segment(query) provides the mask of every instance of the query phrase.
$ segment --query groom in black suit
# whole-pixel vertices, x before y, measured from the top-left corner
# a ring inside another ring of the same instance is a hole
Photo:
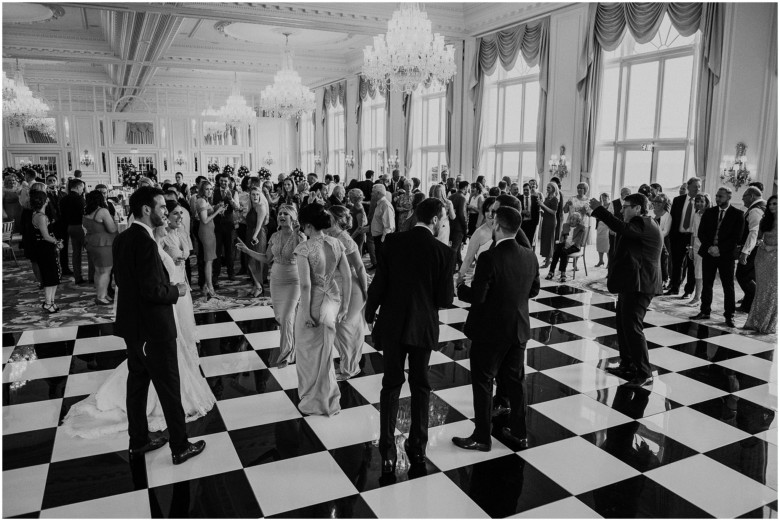
[[[130,456],[136,456],[162,447],[168,440],[163,437],[150,440],[146,412],[149,383],[153,383],[161,404],[169,432],[173,463],[179,464],[203,451],[206,442],[189,443],[185,428],[185,414],[182,406],[177,356],[176,329],[173,306],[186,292],[185,284],[172,285],[160,256],[164,254],[154,238],[153,228],[164,224],[167,212],[163,191],[150,187],[141,187],[131,195],[129,202],[134,218],[134,223],[113,242],[114,274],[118,289],[115,331],[126,342],[128,355],[127,408]]]
[[[538,262],[533,251],[519,246],[515,239],[523,220],[520,212],[510,207],[501,207],[496,210],[493,225],[494,247],[480,255],[471,287],[462,284],[457,287],[459,299],[472,304],[464,329],[466,336],[472,340],[470,354],[475,426],[473,433],[467,438],[456,437],[451,441],[463,449],[486,451],[491,450],[491,428],[493,379],[498,376],[510,401],[510,427],[504,428],[502,435],[519,449],[527,448],[524,394],[523,390],[525,345],[530,337],[529,299],[537,295],[540,287]]]
[[[369,288],[365,311],[367,323],[373,323],[377,309],[382,306],[371,335],[377,346],[383,350],[384,372],[380,397],[380,432],[379,449],[382,456],[382,472],[387,473],[394,471],[397,459],[394,434],[401,388],[405,380],[404,363],[409,357],[409,382],[411,390],[411,425],[406,447],[407,454],[412,464],[423,463],[428,439],[428,415],[431,386],[428,380],[428,366],[432,350],[437,346],[439,334],[438,309],[452,305],[454,288],[453,280],[454,254],[449,247],[436,239],[441,225],[447,218],[443,202],[434,198],[428,198],[419,204],[416,210],[418,222],[411,230],[387,235],[383,249],[383,262],[378,265],[376,274]]]

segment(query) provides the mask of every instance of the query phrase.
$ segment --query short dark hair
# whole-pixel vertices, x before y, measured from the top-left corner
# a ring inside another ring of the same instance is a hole
[[[650,187],[656,190],[657,192],[662,193],[663,193],[663,189],[661,185],[658,183],[652,183],[651,182]]]
[[[70,191],[76,189],[79,185],[83,185],[85,183],[79,178],[72,178],[68,183],[68,190]]]
[[[552,178],[551,176],[550,182],[555,182],[559,189],[560,189],[562,185],[561,184],[561,180],[557,176],[553,176]]]
[[[499,180],[498,186],[499,190],[506,190],[507,186],[507,185],[506,181],[502,181],[504,180],[500,181]]]
[[[418,192],[413,195],[412,200],[412,208],[415,209],[420,203],[426,199],[426,195],[422,192]]]
[[[413,186],[413,188],[417,188],[420,186],[421,182],[419,178],[413,177],[411,179]]]
[[[398,169],[394,169],[393,171],[392,169],[391,175],[396,176],[396,174],[400,175],[400,170]]]
[[[365,173],[365,178],[370,180],[371,179],[372,179],[374,175],[374,171],[369,169]]]
[[[334,183],[340,183],[341,179],[340,180],[340,175],[336,174],[332,176],[332,178]]]
[[[31,191],[29,196],[30,198],[30,205],[32,209],[37,211],[41,209],[49,198],[45,192],[37,191]]]
[[[520,228],[522,223],[522,216],[520,212],[514,208],[505,206],[497,209],[494,218],[503,232],[513,234],[511,235],[516,235]]]
[[[179,202],[178,201],[166,200],[166,207],[168,212],[170,213],[177,207],[181,206]]]
[[[333,181],[333,176],[330,174],[326,174],[324,178],[327,183],[328,180]]]
[[[751,187],[755,187],[759,189],[763,194],[764,190],[764,185],[762,182],[756,181],[754,182],[752,182],[747,186]]]
[[[179,171],[177,171],[176,173],[175,171],[175,176],[178,175],[183,175],[183,173]]]
[[[47,181],[50,178],[58,179],[57,175],[53,173],[49,173],[45,178]]]
[[[488,195],[494,197],[496,197],[501,194],[499,193],[501,192],[500,188],[496,187],[490,187],[488,191]]]
[[[195,181],[195,185],[199,185],[203,180],[209,180],[204,176],[200,175],[196,177]]]
[[[82,171],[79,169],[75,169],[77,170],[74,170],[73,174],[75,178],[81,178],[82,174]]]
[[[646,215],[648,211],[648,198],[644,194],[638,193],[634,193],[629,195],[625,199],[624,206],[637,206],[637,205],[641,207],[640,211],[641,215]]]
[[[460,181],[462,182],[458,183],[458,190],[462,190],[468,188],[470,183],[468,182],[470,181]]]
[[[330,213],[326,211],[324,205],[317,203],[311,203],[302,208],[299,213],[298,219],[302,229],[307,224],[309,224],[317,230],[322,230],[331,227],[331,217]]]
[[[521,211],[522,206],[520,200],[516,197],[509,194],[500,194],[496,199],[500,206],[501,207],[510,207],[515,209]]]
[[[317,182],[313,184],[310,189],[311,192],[320,191],[321,189],[325,187],[325,185],[324,184],[320,182]]]
[[[522,188],[528,187],[530,190],[530,186],[529,182],[525,182],[522,184]]]
[[[415,210],[418,222],[429,225],[432,223],[434,217],[440,217],[444,206],[444,202],[437,198],[428,197],[418,204],[416,210]]]
[[[130,210],[134,217],[139,218],[143,217],[143,206],[155,207],[155,197],[164,195],[163,191],[158,188],[147,186],[143,186],[139,188],[130,196],[129,201]]]

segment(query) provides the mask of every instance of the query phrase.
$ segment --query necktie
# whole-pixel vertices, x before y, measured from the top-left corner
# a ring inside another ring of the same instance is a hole
[[[718,245],[719,241],[719,230],[721,225],[725,210],[721,209],[720,208],[717,224],[716,231],[713,243],[716,247]]]
[[[685,213],[683,224],[683,228],[687,231],[689,229],[691,221],[693,204],[692,198],[689,198],[689,203],[687,209]]]

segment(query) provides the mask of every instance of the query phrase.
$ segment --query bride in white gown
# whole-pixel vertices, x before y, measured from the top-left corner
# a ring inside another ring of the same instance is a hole
[[[96,392],[80,402],[72,406],[63,421],[62,430],[69,435],[91,439],[127,430],[126,397],[128,371],[127,361],[123,361],[109,376]],[[182,403],[188,423],[206,415],[217,402],[205,379],[201,376],[196,343],[196,327],[191,296],[189,288],[186,295],[179,298],[173,309],[177,330],[177,351]],[[186,283],[184,261],[190,253],[180,234],[183,213],[185,209],[173,202],[168,201],[168,227],[155,229],[161,249],[161,257],[172,283]],[[147,404],[148,431],[163,431],[166,427],[162,408],[153,384],[150,384]]]

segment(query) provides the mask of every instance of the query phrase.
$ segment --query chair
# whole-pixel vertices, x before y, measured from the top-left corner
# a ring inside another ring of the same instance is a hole
[[[572,279],[576,278],[577,266],[577,259],[582,258],[583,262],[583,266],[585,271],[586,276],[588,276],[587,267],[585,260],[585,253],[588,245],[590,232],[592,227],[590,225],[586,230],[585,238],[583,246],[579,251],[568,255],[569,258],[572,262]]]
[[[7,247],[11,252],[16,266],[18,266],[18,262],[16,258],[14,250],[12,246],[12,240],[14,225],[14,220],[3,222],[2,233],[2,246],[4,251]]]

